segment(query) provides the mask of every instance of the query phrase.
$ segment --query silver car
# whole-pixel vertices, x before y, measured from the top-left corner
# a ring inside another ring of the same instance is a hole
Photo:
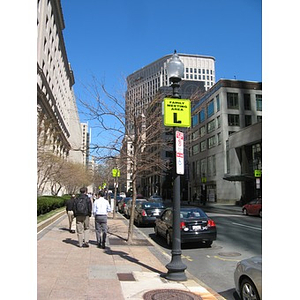
[[[237,263],[237,265],[234,274],[234,278],[236,290],[242,300],[261,300],[262,290],[262,256],[256,256],[248,259],[245,259]]]

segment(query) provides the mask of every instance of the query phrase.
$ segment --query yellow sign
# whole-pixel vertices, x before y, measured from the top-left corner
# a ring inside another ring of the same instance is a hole
[[[118,169],[112,169],[112,176],[115,177],[120,177],[120,170]]]
[[[177,127],[190,127],[191,125],[191,109],[190,100],[188,99],[166,98],[164,100],[164,125],[166,126]]]
[[[261,177],[262,175],[262,170],[254,170],[254,176],[257,177]]]

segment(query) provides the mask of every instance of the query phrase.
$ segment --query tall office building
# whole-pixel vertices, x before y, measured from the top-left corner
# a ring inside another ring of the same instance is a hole
[[[167,70],[167,64],[171,58],[172,54],[163,57],[138,70],[127,77],[126,108],[128,110],[136,115],[141,115],[143,111],[154,98],[159,88],[170,86]],[[177,54],[184,65],[184,77],[181,81],[198,81],[204,83],[205,90],[207,90],[215,84],[215,58],[210,56],[187,54]]]
[[[37,118],[38,140],[39,151],[47,151],[67,160],[75,162],[82,163],[82,155],[81,142],[82,138],[81,127],[75,98],[73,88],[75,82],[74,75],[68,60],[62,31],[65,27],[60,0],[38,0],[37,3]]]
[[[131,131],[131,123],[132,117],[139,118],[145,113],[150,104],[158,94],[165,95],[172,94],[172,90],[170,84],[167,72],[167,64],[171,58],[172,54],[163,57],[138,70],[127,77],[126,108],[126,122],[130,135],[126,136],[123,143],[123,153],[126,153],[129,158],[132,150],[131,136],[134,136],[134,131]],[[196,90],[202,93],[215,84],[215,59],[209,56],[186,54],[177,54],[184,65],[184,76],[180,84],[180,93],[183,99],[191,96]],[[136,184],[143,190],[137,191],[147,195],[156,192],[160,193],[165,180],[162,175],[157,173],[154,167],[153,171],[144,172],[143,177],[143,181]],[[160,147],[156,146],[151,151],[151,155],[156,157],[164,161],[170,159],[170,152],[161,145]],[[127,162],[126,175],[126,181],[127,191],[131,184],[131,164]],[[159,139],[162,135],[164,140],[168,137],[162,130],[161,134],[157,134]],[[145,138],[149,138],[146,133]]]

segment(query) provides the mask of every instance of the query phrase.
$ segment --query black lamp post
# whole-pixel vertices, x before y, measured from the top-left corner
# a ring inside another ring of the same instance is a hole
[[[172,249],[171,253],[172,255],[171,262],[166,265],[168,272],[165,277],[170,280],[181,281],[187,280],[185,273],[186,265],[182,262],[181,257],[181,243],[180,220],[180,176],[176,172],[176,127],[173,127],[174,134],[173,137],[173,179],[174,177],[173,186],[173,222],[172,245]],[[177,55],[175,50],[173,55],[171,59],[167,65],[167,71],[171,85],[173,89],[173,98],[180,98],[179,91],[179,83],[184,73],[184,66],[182,62]]]

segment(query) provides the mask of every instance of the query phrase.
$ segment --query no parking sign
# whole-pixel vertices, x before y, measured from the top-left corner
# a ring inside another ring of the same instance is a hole
[[[176,173],[182,175],[184,174],[184,136],[183,132],[177,131],[176,132]]]

